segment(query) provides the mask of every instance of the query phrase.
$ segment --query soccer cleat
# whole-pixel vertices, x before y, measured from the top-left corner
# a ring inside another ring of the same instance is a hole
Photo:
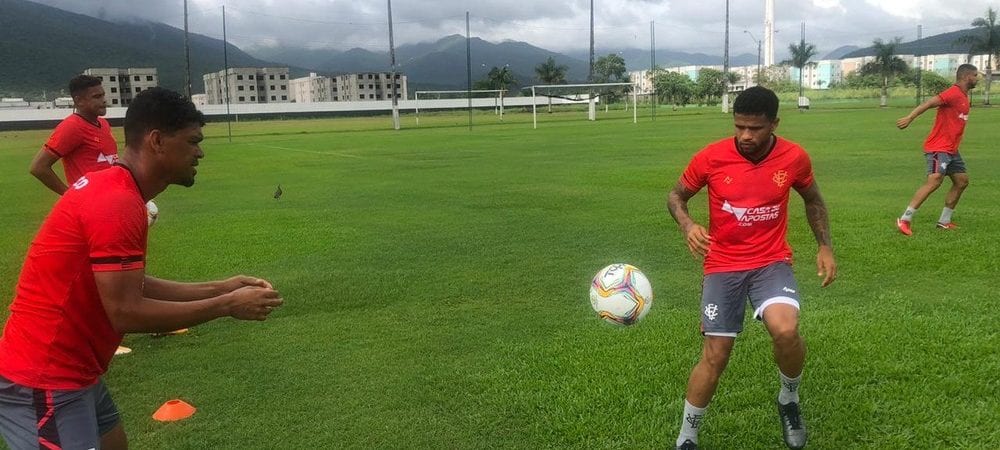
[[[787,446],[792,449],[801,449],[805,447],[807,439],[806,427],[802,419],[798,404],[795,401],[784,405],[777,403],[779,416],[782,427],[783,437]]]
[[[909,221],[905,221],[901,219],[896,219],[896,225],[901,233],[908,236],[912,235],[911,225]]]
[[[676,445],[676,450],[697,450],[697,444],[693,441],[689,439],[686,439],[681,445],[677,446]]]
[[[950,222],[945,224],[940,222],[936,224],[936,228],[940,229],[951,230],[957,230],[959,227],[954,222]]]

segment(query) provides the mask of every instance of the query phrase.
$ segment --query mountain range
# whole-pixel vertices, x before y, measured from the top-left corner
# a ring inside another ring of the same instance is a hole
[[[183,91],[185,77],[184,34],[182,30],[160,23],[146,22],[111,22],[23,0],[0,0],[0,60],[5,64],[0,76],[0,97],[25,97],[33,101],[65,94],[67,80],[89,67],[157,67],[161,86]],[[230,43],[225,46],[229,67],[289,66],[291,77],[304,76],[311,72],[327,75],[373,71],[389,71],[389,54],[357,48],[344,51],[327,49],[317,50],[289,47],[261,47],[242,49]],[[582,82],[588,78],[589,54],[585,51],[560,53],[512,40],[494,43],[473,36],[470,41],[472,78],[479,81],[493,67],[509,67],[521,86],[539,83],[533,68],[550,57],[567,68],[567,81]],[[460,35],[450,35],[434,42],[401,45],[396,50],[397,69],[407,76],[410,91],[421,89],[464,89],[467,83],[466,38]],[[189,34],[192,93],[203,92],[202,74],[224,69],[224,42],[203,35]],[[963,53],[951,43],[966,30],[926,38],[899,46],[900,53]],[[723,58],[718,56],[658,49],[655,58],[658,66],[723,65]],[[650,50],[597,48],[594,55],[620,54],[629,70],[649,69]],[[871,49],[846,46],[824,55],[821,59],[861,56],[871,53]],[[757,55],[740,54],[730,56],[730,66],[744,66],[757,64]]]

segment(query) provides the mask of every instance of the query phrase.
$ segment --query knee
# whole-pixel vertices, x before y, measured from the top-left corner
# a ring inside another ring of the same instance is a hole
[[[957,189],[963,190],[968,187],[969,183],[969,182],[968,178],[959,178],[954,181],[954,187]]]
[[[798,330],[797,324],[793,322],[784,322],[786,323],[773,324],[769,327],[771,336],[775,346],[780,347],[795,345],[801,340]]]
[[[928,176],[926,184],[927,185],[935,189],[941,185],[943,181],[943,175],[935,173],[937,174],[932,174]]]
[[[707,346],[704,351],[702,356],[701,363],[703,365],[711,372],[717,375],[721,374],[727,366],[732,347],[730,346]]]

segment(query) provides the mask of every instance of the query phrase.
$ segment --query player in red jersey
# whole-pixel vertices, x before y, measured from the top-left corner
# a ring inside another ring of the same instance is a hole
[[[976,67],[970,64],[963,64],[956,70],[956,84],[918,106],[906,116],[896,122],[898,129],[906,129],[913,120],[929,109],[937,108],[935,123],[924,144],[924,153],[927,166],[927,180],[916,191],[903,214],[896,222],[898,230],[905,235],[912,235],[911,223],[914,215],[925,200],[942,185],[944,176],[948,176],[952,182],[952,186],[945,198],[945,204],[937,224],[937,228],[951,230],[958,228],[952,221],[952,214],[969,182],[965,164],[959,152],[959,147],[970,112],[969,91],[977,85],[979,73]]]
[[[826,208],[814,178],[809,157],[801,147],[773,134],[778,125],[778,99],[772,91],[758,86],[744,90],[734,101],[735,136],[710,144],[695,155],[668,197],[668,210],[680,227],[692,254],[704,260],[701,327],[704,338],[701,359],[691,372],[687,388],[682,425],[676,444],[679,449],[697,449],[699,426],[730,357],[736,337],[742,330],[746,302],[754,309],[754,317],[763,322],[772,339],[774,357],[779,368],[780,384],[777,407],[785,441],[790,448],[802,448],[806,442],[806,432],[799,408],[798,388],[805,359],[805,345],[798,331],[800,295],[791,269],[792,251],[786,239],[789,194],[793,187],[804,200],[807,219],[819,246],[816,261],[824,288],[835,280],[836,269]],[[706,185],[709,193],[709,230],[697,223],[688,213],[688,201]]]
[[[61,122],[31,162],[29,172],[51,190],[61,195],[68,189],[68,185],[74,182],[86,173],[111,167],[118,158],[117,144],[112,134],[110,125],[103,117],[106,113],[105,91],[99,78],[86,75],[79,75],[70,80],[69,87],[76,111]],[[62,160],[66,181],[61,180],[52,168],[58,160]]]
[[[116,408],[101,378],[124,334],[171,331],[227,316],[245,320],[263,320],[284,301],[267,280],[245,276],[201,283],[183,283],[155,278],[145,274],[147,228],[145,203],[173,184],[193,186],[197,163],[204,155],[201,149],[203,117],[191,102],[175,92],[154,87],[137,95],[127,111],[125,122],[126,147],[116,167],[89,173],[76,180],[54,206],[28,250],[0,342],[0,432],[12,450],[71,448],[124,449],[128,443]]]

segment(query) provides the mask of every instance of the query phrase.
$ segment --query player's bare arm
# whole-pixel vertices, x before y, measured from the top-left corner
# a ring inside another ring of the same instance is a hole
[[[61,195],[69,188],[59,177],[53,169],[54,164],[61,158],[44,145],[36,154],[30,164],[29,168],[29,172],[43,183],[47,187],[59,195]]]
[[[827,211],[824,201],[820,193],[817,182],[813,182],[810,186],[797,190],[803,199],[805,205],[807,221],[814,234],[818,246],[817,257],[817,270],[818,276],[823,277],[822,286],[827,286],[835,280],[837,269],[832,246],[832,239]]]
[[[671,215],[678,224],[684,235],[690,252],[696,257],[704,257],[708,252],[711,241],[711,237],[705,228],[693,221],[688,212],[688,202],[696,193],[689,190],[679,181],[672,190],[668,193],[667,208]]]
[[[103,306],[114,329],[121,333],[147,333],[166,332],[193,326],[218,318],[229,316],[243,320],[265,320],[272,310],[284,303],[279,293],[273,289],[255,286],[247,286],[225,294],[207,299],[182,302],[165,301],[148,298],[143,295],[145,276],[143,269],[130,271],[95,272],[94,275]]]
[[[906,129],[912,121],[929,109],[935,108],[943,104],[943,102],[939,96],[934,96],[932,97],[916,107],[906,116],[897,120],[896,124],[899,129]]]
[[[203,282],[179,282],[161,279],[147,275],[144,280],[143,295],[148,298],[169,301],[189,301],[206,299],[226,294],[247,286],[254,286],[273,290],[271,283],[261,278],[239,275],[222,280]]]

